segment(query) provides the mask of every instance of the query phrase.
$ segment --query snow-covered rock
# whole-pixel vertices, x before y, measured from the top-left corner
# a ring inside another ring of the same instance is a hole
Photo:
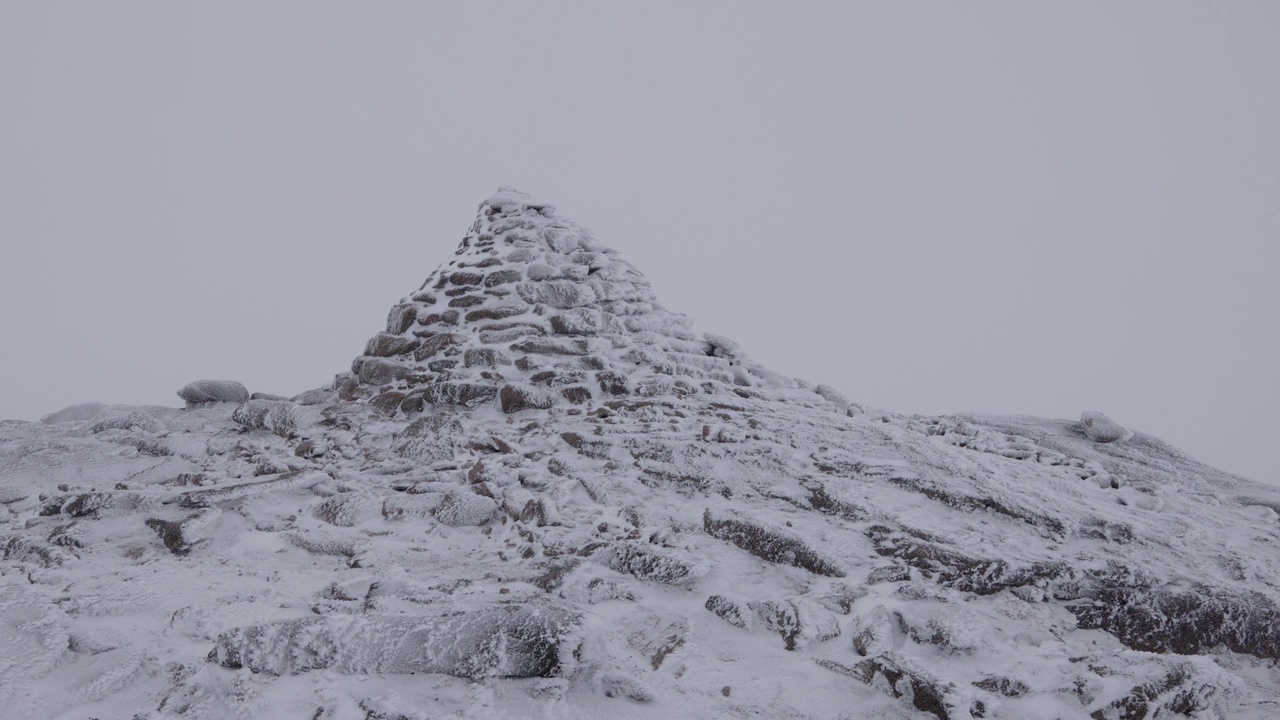
[[[176,393],[189,405],[196,405],[213,402],[228,402],[241,403],[249,399],[249,393],[245,386],[236,381],[218,380],[198,380],[186,385]]]
[[[1081,426],[1086,436],[1093,441],[1101,443],[1108,443],[1126,440],[1132,437],[1133,433],[1100,412],[1092,411],[1084,411],[1081,416]]]

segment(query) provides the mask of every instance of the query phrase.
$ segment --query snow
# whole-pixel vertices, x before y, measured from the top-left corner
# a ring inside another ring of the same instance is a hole
[[[1086,412],[1084,421],[973,415],[923,417],[862,408],[832,387],[798,381],[757,364],[725,337],[692,334],[689,320],[662,307],[642,274],[546,204],[505,188],[484,204],[458,252],[379,326],[354,371],[291,401],[261,396],[175,408],[79,405],[35,423],[0,422],[0,716],[163,719],[436,717],[1025,718],[1190,714],[1204,718],[1268,718],[1280,707],[1280,493],[1199,463],[1163,442]]]

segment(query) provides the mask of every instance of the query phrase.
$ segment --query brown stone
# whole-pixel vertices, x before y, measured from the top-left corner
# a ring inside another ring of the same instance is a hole
[[[403,365],[392,361],[380,358],[362,358],[357,371],[360,382],[366,385],[383,385],[403,378],[410,374],[411,370]]]
[[[499,393],[499,397],[503,413],[512,413],[528,409],[546,409],[551,407],[554,403],[551,397],[530,388],[520,387],[512,385],[504,385]]]
[[[610,371],[606,371],[597,373],[596,378],[603,392],[610,395],[619,396],[627,395],[630,391],[630,384],[627,377],[618,373]]]
[[[497,389],[491,386],[467,383],[441,382],[432,385],[426,389],[423,396],[426,402],[436,405],[456,405],[471,408],[479,406],[492,400],[497,393]]]
[[[588,350],[587,342],[583,340],[573,340],[554,338],[529,338],[511,345],[513,351],[533,354],[554,355],[586,355]]]
[[[429,292],[421,291],[411,296],[411,299],[418,303],[429,305],[435,304],[437,302],[437,298]]]
[[[466,295],[464,296],[455,298],[449,301],[449,307],[464,308],[471,307],[485,303],[485,298],[474,295]]]
[[[501,365],[510,365],[511,361],[508,355],[503,351],[492,348],[468,348],[464,353],[464,367],[482,366],[487,367],[495,367]]]
[[[414,354],[415,360],[420,362],[444,352],[449,351],[464,344],[466,339],[463,335],[455,333],[446,333],[434,336],[424,341]],[[455,352],[449,354],[456,354]]]
[[[456,325],[460,316],[457,310],[451,310],[441,313],[434,313],[418,318],[418,324],[423,326],[440,325]]]
[[[402,303],[392,307],[389,313],[387,321],[387,333],[394,335],[401,335],[413,325],[417,317],[417,305],[410,303]]]
[[[482,320],[499,320],[522,314],[526,312],[526,308],[522,306],[512,305],[499,305],[501,306],[490,307],[472,311],[466,314],[466,318],[467,322],[476,322]]]
[[[549,321],[554,333],[560,335],[596,335],[601,329],[601,316],[599,311],[586,308],[579,308],[567,312],[550,316]]]
[[[404,397],[400,405],[400,410],[406,414],[418,413],[422,411],[425,403],[422,391],[416,391],[413,393],[409,394]]]
[[[506,269],[491,273],[484,278],[483,285],[488,288],[511,283],[522,279],[522,271],[515,269]]]
[[[405,397],[405,393],[397,391],[389,391],[380,394],[372,398],[369,402],[370,406],[383,413],[389,415],[393,415],[400,406]]]
[[[391,357],[416,350],[422,342],[418,339],[406,338],[396,335],[385,333],[379,333],[369,340],[366,346],[364,354],[371,357]]]
[[[454,285],[477,285],[481,283],[484,276],[480,273],[457,271],[452,273],[448,276],[449,282]]]
[[[591,393],[588,388],[581,386],[572,386],[561,389],[562,396],[572,404],[582,404],[588,402],[591,398]]]

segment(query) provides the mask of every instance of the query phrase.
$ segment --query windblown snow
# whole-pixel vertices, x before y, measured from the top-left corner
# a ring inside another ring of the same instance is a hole
[[[751,361],[745,349],[662,307],[641,272],[547,204],[504,188],[484,203],[453,258],[398,304],[352,365],[329,385],[292,398],[253,393],[234,381],[198,380],[180,390],[186,408],[81,405],[31,422],[0,422],[0,716],[7,718],[422,720],[429,718],[1272,718],[1280,716],[1280,492],[1198,463],[1165,443],[1089,410],[1079,422],[1020,417],[903,415],[867,409],[830,387],[789,378]]]

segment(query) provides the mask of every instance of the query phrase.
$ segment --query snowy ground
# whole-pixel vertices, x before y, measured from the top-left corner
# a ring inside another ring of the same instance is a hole
[[[897,415],[863,408],[832,390],[763,369],[727,338],[693,335],[688,319],[662,309],[641,274],[547,205],[504,190],[486,203],[456,257],[390,313],[387,326],[334,384],[291,399],[267,397],[176,408],[97,406],[69,409],[40,423],[0,422],[0,716],[7,718],[664,718],[1275,717],[1280,714],[1280,524],[1280,492],[1200,464],[1154,437],[1096,423],[1018,417]],[[200,385],[201,393],[239,393],[230,385]]]

